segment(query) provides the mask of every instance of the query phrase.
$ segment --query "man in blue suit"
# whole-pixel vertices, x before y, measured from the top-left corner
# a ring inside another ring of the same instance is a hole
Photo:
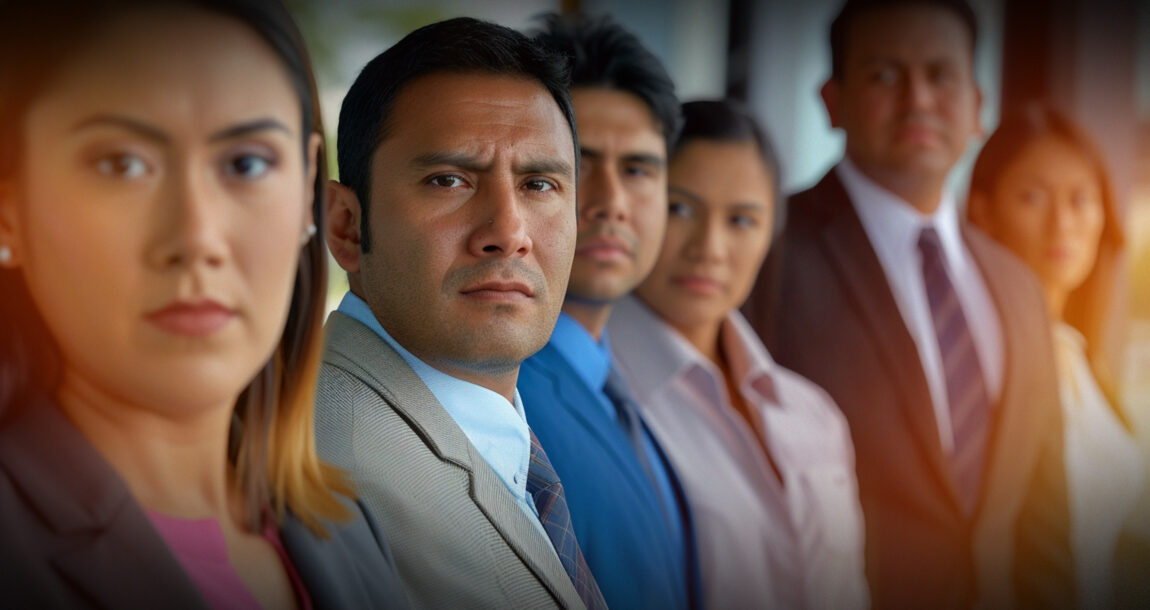
[[[526,416],[564,483],[576,538],[610,608],[686,608],[698,606],[699,589],[690,517],[677,479],[663,452],[645,426],[613,366],[605,327],[614,303],[629,293],[651,270],[660,249],[667,216],[667,150],[682,122],[674,86],[658,60],[631,34],[606,18],[563,17],[552,15],[535,39],[572,59],[572,96],[577,120],[581,162],[578,190],[578,228],[575,258],[561,316],[546,347],[521,365],[518,386],[527,408]]]

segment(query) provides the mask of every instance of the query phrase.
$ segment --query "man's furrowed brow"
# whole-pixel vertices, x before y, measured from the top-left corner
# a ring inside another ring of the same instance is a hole
[[[418,156],[411,161],[413,166],[421,168],[437,166],[450,166],[480,172],[490,169],[490,163],[482,161],[477,157],[467,153],[444,151],[437,151]]]
[[[573,165],[562,159],[533,159],[524,161],[514,167],[515,174],[538,174],[558,176],[573,177],[574,173]]]

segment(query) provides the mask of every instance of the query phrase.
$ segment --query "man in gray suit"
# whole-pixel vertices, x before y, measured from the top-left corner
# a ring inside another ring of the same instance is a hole
[[[575,541],[560,481],[527,424],[516,386],[520,363],[547,343],[564,298],[575,245],[576,134],[564,60],[548,53],[514,30],[470,19],[454,19],[418,29],[365,66],[343,102],[338,130],[340,182],[329,185],[325,237],[334,257],[349,276],[350,290],[327,324],[327,344],[316,397],[317,437],[321,456],[350,472],[361,496],[387,533],[412,603],[418,607],[606,607]]]

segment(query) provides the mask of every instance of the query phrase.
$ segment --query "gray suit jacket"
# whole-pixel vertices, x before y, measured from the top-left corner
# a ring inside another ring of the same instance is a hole
[[[506,487],[439,402],[406,362],[377,333],[355,320],[336,311],[327,322],[327,342],[317,395],[316,415],[318,447],[323,458],[351,472],[360,495],[388,535],[412,603],[419,608],[583,608],[582,602],[545,535],[532,523]]]
[[[0,426],[0,608],[153,608],[206,610],[207,606],[193,583],[114,470],[55,406],[45,400],[9,413]],[[289,514],[280,531],[282,543],[316,608],[407,608],[407,603],[388,547],[369,517],[339,524],[324,524],[331,537],[322,539]],[[364,514],[362,507],[348,500],[347,505],[354,515]]]
[[[1069,542],[1069,519],[1062,451],[1062,423],[1046,309],[1037,281],[1020,262],[978,230],[964,226],[962,236],[985,280],[1000,317],[1005,354],[1003,391],[994,411],[981,499],[973,516],[964,513],[935,424],[928,385],[915,346],[899,312],[880,263],[845,190],[832,170],[818,185],[789,199],[785,229],[775,243],[744,311],[778,362],[825,388],[849,421],[855,448],[861,502],[866,522],[867,570],[874,608],[1004,608],[1038,608],[1068,606],[1075,600]]]

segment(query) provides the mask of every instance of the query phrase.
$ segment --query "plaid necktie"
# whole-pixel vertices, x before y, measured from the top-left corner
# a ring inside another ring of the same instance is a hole
[[[944,368],[947,393],[954,440],[954,449],[951,458],[953,471],[962,503],[967,513],[972,513],[978,499],[988,442],[990,405],[986,385],[970,331],[953,286],[948,276],[939,238],[935,230],[929,227],[922,230],[918,243],[922,258],[922,265],[926,291]]]
[[[606,609],[607,605],[581,552],[572,526],[568,507],[564,497],[562,484],[533,431],[530,434],[531,447],[526,489],[533,500],[543,527],[551,541],[565,570],[584,604],[588,610]]]

